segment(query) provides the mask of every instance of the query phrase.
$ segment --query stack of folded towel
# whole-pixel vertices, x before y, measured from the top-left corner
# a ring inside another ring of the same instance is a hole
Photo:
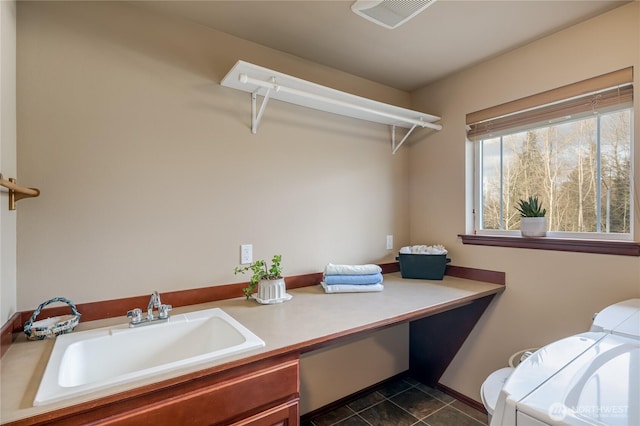
[[[325,268],[323,279],[321,284],[326,293],[370,292],[378,292],[384,290],[383,281],[382,270],[379,266],[374,264],[352,265],[338,265],[329,263]]]

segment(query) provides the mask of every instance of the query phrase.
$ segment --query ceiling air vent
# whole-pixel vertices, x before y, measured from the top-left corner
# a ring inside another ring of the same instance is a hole
[[[353,12],[370,21],[389,29],[393,29],[401,25],[421,12],[437,0],[358,0],[353,4],[351,8]]]

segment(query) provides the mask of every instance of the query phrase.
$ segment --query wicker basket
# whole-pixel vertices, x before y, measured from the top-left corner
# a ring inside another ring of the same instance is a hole
[[[52,338],[58,335],[67,333],[73,330],[78,324],[81,316],[73,302],[63,297],[56,297],[45,302],[39,305],[33,313],[29,321],[24,324],[24,332],[29,340],[42,340],[46,338]],[[73,314],[49,318],[42,320],[34,321],[44,307],[55,302],[63,302],[68,304],[71,308]]]

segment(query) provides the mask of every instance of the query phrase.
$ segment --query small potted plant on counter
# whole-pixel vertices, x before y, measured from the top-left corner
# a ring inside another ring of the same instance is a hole
[[[248,286],[242,289],[247,300],[253,298],[261,304],[269,304],[280,303],[291,298],[286,292],[285,282],[282,274],[281,255],[274,255],[270,267],[265,260],[258,260],[244,267],[236,267],[233,274],[243,274],[251,270],[252,274]],[[254,296],[254,292],[257,286],[258,288],[257,296]]]
[[[521,235],[524,237],[542,237],[546,236],[547,229],[546,210],[539,201],[538,196],[531,197],[528,197],[528,200],[520,199],[516,208],[521,215]]]

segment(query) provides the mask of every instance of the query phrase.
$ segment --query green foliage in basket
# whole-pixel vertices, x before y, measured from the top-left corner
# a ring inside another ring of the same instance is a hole
[[[271,262],[271,266],[268,266],[267,262],[263,260],[258,260],[247,266],[241,267],[236,267],[234,270],[234,274],[243,274],[251,270],[252,274],[248,286],[242,289],[247,300],[250,299],[255,290],[256,287],[261,280],[271,280],[283,278],[281,265],[282,255],[274,255]]]

